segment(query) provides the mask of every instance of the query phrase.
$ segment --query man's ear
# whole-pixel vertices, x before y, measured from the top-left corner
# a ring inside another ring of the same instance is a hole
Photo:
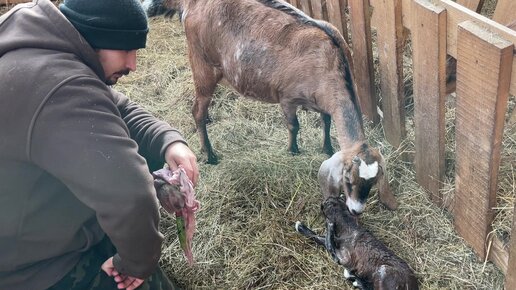
[[[323,200],[330,196],[337,197],[339,196],[342,188],[343,177],[344,173],[344,164],[342,161],[342,156],[340,150],[330,158],[324,161],[321,165],[318,174],[318,179],[321,191],[323,195]]]

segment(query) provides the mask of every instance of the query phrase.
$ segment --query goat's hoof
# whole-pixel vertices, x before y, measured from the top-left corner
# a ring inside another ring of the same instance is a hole
[[[208,164],[215,165],[219,164],[219,160],[220,159],[216,158],[211,157],[213,158],[208,158],[206,162]]]
[[[203,153],[203,155],[200,159],[199,157],[199,162],[200,162],[213,165],[217,165],[219,162],[219,158],[217,155],[213,154],[209,154],[205,155]]]

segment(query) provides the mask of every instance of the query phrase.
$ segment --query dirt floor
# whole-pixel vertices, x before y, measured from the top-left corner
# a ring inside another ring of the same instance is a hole
[[[166,237],[161,265],[173,279],[185,289],[353,289],[343,278],[343,269],[334,263],[326,252],[295,232],[293,226],[298,219],[322,234],[324,225],[319,209],[321,199],[316,177],[319,165],[328,157],[321,153],[322,133],[318,113],[299,111],[300,126],[299,143],[302,153],[295,157],[287,153],[287,132],[279,106],[260,103],[240,97],[230,89],[218,87],[209,113],[213,121],[208,128],[213,146],[222,158],[219,165],[200,164],[201,179],[196,191],[202,206],[197,216],[198,230],[194,238],[193,252],[196,262],[191,268],[187,265],[178,244],[174,220],[163,212],[161,228]],[[408,136],[401,151],[394,148],[385,141],[382,127],[365,126],[370,144],[380,149],[386,158],[391,185],[400,203],[399,210],[389,211],[379,204],[375,189],[361,220],[362,224],[409,264],[417,273],[422,289],[503,289],[504,275],[491,263],[478,260],[472,251],[454,231],[452,216],[446,211],[435,206],[416,182],[412,164],[403,160],[401,155],[413,152],[413,133],[410,117],[407,121]],[[150,31],[147,48],[139,51],[137,72],[123,78],[116,87],[159,117],[180,128],[193,150],[202,158],[191,110],[193,99],[193,85],[187,56],[184,32],[177,18],[171,19],[156,18],[150,20]],[[499,176],[509,193],[499,208],[511,214],[502,224],[510,229],[514,196],[514,159],[516,132],[513,127],[506,128],[502,166],[509,167],[507,177]],[[453,136],[453,109],[447,112],[447,136]],[[447,146],[451,173],[453,169],[453,147],[450,142]],[[452,177],[445,188],[453,195]],[[336,148],[335,131],[332,127],[333,140]]]

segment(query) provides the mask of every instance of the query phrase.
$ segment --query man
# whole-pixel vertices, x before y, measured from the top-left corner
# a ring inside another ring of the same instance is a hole
[[[163,237],[158,229],[159,215],[157,198],[150,171],[160,168],[166,162],[173,169],[181,165],[195,185],[198,178],[197,160],[177,130],[156,118],[108,86],[116,83],[119,78],[136,69],[136,50],[145,47],[147,31],[147,19],[138,0],[66,0],[58,7],[48,0],[36,0],[15,7],[0,17],[0,289],[18,290],[59,289],[136,289],[173,289],[172,285],[158,266]]]

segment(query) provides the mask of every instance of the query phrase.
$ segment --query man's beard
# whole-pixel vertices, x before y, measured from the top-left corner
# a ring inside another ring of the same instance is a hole
[[[105,83],[108,85],[112,85],[116,84],[118,80],[121,76],[127,75],[131,72],[130,71],[129,69],[124,69],[126,70],[123,70],[113,73],[109,78],[105,80]]]

